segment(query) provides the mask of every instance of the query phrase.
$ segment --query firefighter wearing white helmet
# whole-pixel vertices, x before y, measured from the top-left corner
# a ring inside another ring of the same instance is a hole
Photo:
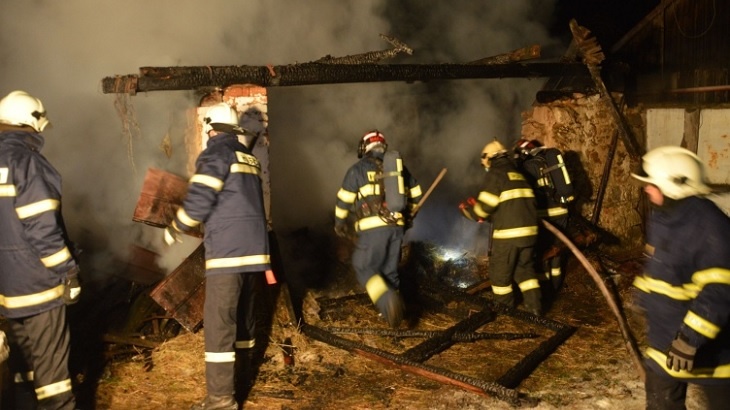
[[[0,101],[0,233],[0,296],[0,316],[5,317],[7,338],[11,347],[8,365],[15,381],[15,402],[8,406],[15,408],[36,408],[75,409],[75,404],[68,364],[70,341],[66,306],[78,302],[80,296],[79,267],[63,221],[61,194],[62,177],[49,161],[40,153],[45,141],[40,133],[48,124],[45,111],[40,100],[23,91],[13,91]]]
[[[538,221],[535,198],[531,187],[523,174],[519,172],[504,146],[496,139],[485,145],[481,155],[481,164],[487,171],[483,189],[476,198],[469,198],[458,206],[465,217],[478,222],[490,220],[492,224],[491,253],[489,260],[489,268],[495,302],[511,309],[515,307],[516,299],[513,293],[513,283],[517,284],[522,294],[526,310],[535,315],[542,315],[541,289],[534,268],[534,253],[538,230]]]
[[[398,267],[404,232],[410,224],[411,213],[422,196],[421,187],[404,164],[397,151],[387,151],[386,139],[380,131],[374,130],[366,133],[360,140],[358,147],[358,161],[347,170],[337,197],[335,211],[335,233],[341,237],[348,237],[348,219],[353,211],[356,220],[354,226],[357,233],[357,245],[352,255],[352,263],[358,281],[366,290],[373,304],[393,328],[399,327],[405,315],[405,305],[399,290],[401,285]]]
[[[27,126],[40,133],[50,124],[46,116],[46,112],[41,101],[24,91],[17,90],[10,93],[0,101],[0,123],[22,127]]]
[[[695,195],[704,195],[710,193],[710,189],[705,183],[705,174],[704,165],[699,157],[694,153],[684,148],[676,146],[664,146],[652,150],[642,157],[642,170],[637,174],[632,174],[633,177],[643,182],[657,186],[664,196],[676,200]]]
[[[234,381],[235,369],[240,368],[255,344],[255,315],[252,302],[256,292],[255,285],[263,282],[265,272],[271,269],[270,246],[261,179],[261,165],[253,153],[252,139],[246,145],[237,137],[246,132],[238,124],[238,113],[225,102],[209,107],[204,118],[204,128],[210,137],[205,148],[197,158],[195,174],[190,178],[187,194],[170,226],[165,229],[164,240],[169,245],[174,244],[183,232],[191,232],[204,223],[205,271],[206,276],[204,315],[205,335],[206,397],[191,409],[238,409],[234,394],[236,387]]]
[[[650,151],[642,157],[642,171],[631,175],[645,184],[644,190],[652,206],[647,223],[646,252],[649,256],[643,274],[636,277],[634,285],[638,291],[636,301],[645,315],[647,346],[645,354],[647,408],[684,408],[688,384],[694,384],[705,394],[708,409],[726,408],[730,395],[730,376],[725,370],[730,368],[730,254],[730,219],[715,203],[704,196],[711,191],[705,181],[704,164],[696,154],[678,146],[663,146]]]

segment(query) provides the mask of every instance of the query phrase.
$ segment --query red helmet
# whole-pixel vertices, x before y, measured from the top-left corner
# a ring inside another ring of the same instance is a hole
[[[358,158],[360,158],[365,154],[370,151],[377,146],[381,146],[384,152],[387,148],[387,143],[384,136],[381,132],[377,130],[373,130],[365,134],[360,141],[358,148]]]
[[[532,151],[536,148],[544,146],[539,141],[534,139],[532,140],[528,140],[523,138],[518,140],[513,148],[515,155],[521,158],[524,158],[530,155]]]

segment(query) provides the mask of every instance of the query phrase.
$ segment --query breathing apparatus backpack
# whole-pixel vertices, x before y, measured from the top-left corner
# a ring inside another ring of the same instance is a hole
[[[372,157],[369,158],[377,165],[377,170],[374,181],[378,186],[380,195],[373,195],[366,197],[366,201],[358,211],[358,217],[360,218],[377,215],[384,221],[389,224],[396,224],[398,219],[396,213],[402,213],[406,208],[407,201],[402,159],[398,151],[387,151],[384,155],[382,160]]]
[[[562,204],[567,204],[574,200],[574,188],[567,168],[560,150],[551,147],[549,148],[542,148],[531,157],[539,162],[540,178],[537,183],[542,188],[546,189],[556,202]]]

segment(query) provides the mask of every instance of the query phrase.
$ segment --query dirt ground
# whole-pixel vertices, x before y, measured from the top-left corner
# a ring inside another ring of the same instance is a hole
[[[494,394],[479,392],[414,372],[412,368],[395,366],[364,354],[360,349],[343,349],[309,337],[289,321],[279,295],[266,334],[261,337],[254,359],[253,382],[240,399],[246,409],[501,409],[525,408],[546,409],[643,409],[645,397],[639,371],[632,360],[615,316],[595,283],[575,258],[569,258],[565,285],[546,315],[547,319],[576,330],[510,390],[520,398],[516,402]],[[101,373],[95,392],[95,409],[185,409],[205,395],[203,329],[196,333],[182,331],[154,349],[139,349],[139,353],[110,361]],[[377,332],[389,329],[351,278],[333,286],[307,290],[302,297],[302,317],[307,324],[336,333],[338,337],[362,346],[397,355],[421,343],[425,339],[409,334],[406,338]],[[477,331],[485,333],[506,333],[519,335],[513,340],[486,339],[454,344],[429,358],[425,364],[492,384],[531,352],[543,345],[555,332],[537,322],[521,321],[501,314]],[[440,307],[432,301],[415,308],[419,314],[399,330],[443,332],[474,313],[474,308],[451,301]],[[631,307],[630,276],[640,269],[640,261],[610,262],[624,272],[604,271],[621,298],[621,303],[638,343],[642,343],[640,318]],[[466,277],[471,283],[478,283],[484,269],[480,260],[466,260],[466,265],[440,269],[440,282],[450,286]],[[490,299],[487,287],[475,296]],[[476,271],[476,278],[462,273]]]

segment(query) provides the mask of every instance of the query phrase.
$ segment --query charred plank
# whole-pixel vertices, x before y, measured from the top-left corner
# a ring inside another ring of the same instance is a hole
[[[140,68],[140,75],[131,75],[107,77],[102,80],[102,89],[104,93],[130,93],[169,90],[191,90],[207,87],[223,87],[235,84],[252,84],[264,87],[351,83],[386,82],[401,81],[411,83],[419,81],[500,78],[533,78],[557,76],[589,76],[585,65],[578,63],[520,63],[498,64],[399,64],[392,65],[382,64],[334,64],[306,63],[280,66],[232,66],[144,67]]]

